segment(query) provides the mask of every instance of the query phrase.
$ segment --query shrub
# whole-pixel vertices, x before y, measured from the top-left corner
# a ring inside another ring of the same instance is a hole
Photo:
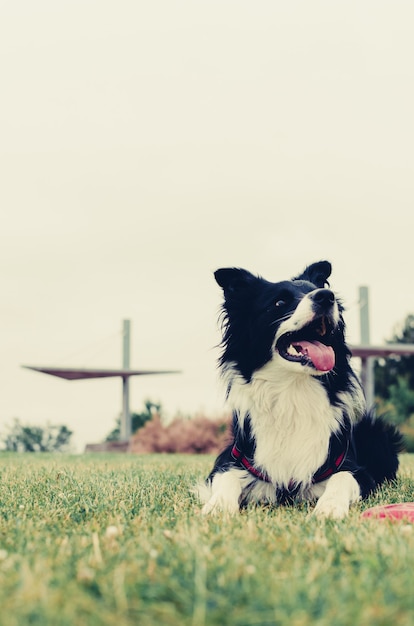
[[[162,452],[169,453],[207,453],[216,454],[230,442],[231,436],[230,425],[231,421],[228,415],[213,419],[202,415],[189,419],[177,417],[168,425],[163,424],[158,414],[149,421],[136,433],[132,436],[129,447],[129,452],[140,453]]]
[[[22,452],[45,452],[68,451],[71,437],[73,433],[65,425],[52,425],[48,423],[45,427],[39,426],[25,425],[21,423],[19,419],[14,419],[13,424],[8,427],[7,431],[2,437],[3,448],[7,451]]]

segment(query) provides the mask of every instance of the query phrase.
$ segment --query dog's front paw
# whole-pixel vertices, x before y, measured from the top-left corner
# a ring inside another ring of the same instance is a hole
[[[358,483],[349,471],[341,471],[331,477],[327,482],[325,491],[319,499],[314,510],[314,515],[320,518],[342,519],[348,515],[350,504],[357,501],[360,496],[360,489]]]
[[[212,515],[222,513],[227,513],[231,515],[236,515],[239,511],[239,507],[238,502],[234,502],[226,499],[220,496],[220,494],[214,494],[210,499],[203,507],[201,511],[203,515]]]
[[[317,503],[315,508],[312,514],[321,519],[329,518],[338,520],[342,519],[348,515],[349,511],[349,502],[344,499],[339,499],[332,497],[327,497],[325,498],[322,496]]]
[[[230,470],[223,472],[217,472],[209,483],[202,489],[198,490],[202,500],[205,503],[201,512],[205,515],[220,513],[227,513],[231,515],[236,515],[239,511],[239,501],[242,491],[241,480],[245,473],[237,469],[238,470]]]

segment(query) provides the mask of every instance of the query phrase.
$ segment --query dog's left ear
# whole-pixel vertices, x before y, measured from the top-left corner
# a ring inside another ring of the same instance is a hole
[[[222,288],[226,294],[229,294],[241,292],[245,292],[251,285],[255,284],[259,280],[253,274],[242,268],[229,267],[231,268],[221,268],[214,272],[214,276],[217,282]]]
[[[327,280],[331,274],[332,268],[331,263],[327,261],[322,261],[311,264],[307,267],[301,275],[293,279],[296,280],[304,280],[308,281],[312,283],[318,288],[322,288],[327,285]]]

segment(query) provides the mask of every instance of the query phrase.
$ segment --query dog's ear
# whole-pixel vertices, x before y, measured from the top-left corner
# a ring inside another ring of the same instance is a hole
[[[318,288],[322,288],[327,285],[327,280],[331,274],[332,267],[330,262],[326,261],[322,261],[311,264],[307,267],[301,275],[296,277],[294,280],[304,280],[308,281],[312,283]]]
[[[221,268],[214,272],[214,274],[216,281],[223,289],[226,295],[232,293],[241,292],[256,283],[258,279],[248,271],[241,268]]]

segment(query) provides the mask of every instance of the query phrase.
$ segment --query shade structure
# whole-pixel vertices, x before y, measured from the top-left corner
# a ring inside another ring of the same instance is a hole
[[[22,365],[23,368],[71,381],[76,380],[84,380],[117,377],[122,379],[123,406],[121,418],[121,440],[126,441],[131,437],[131,417],[129,409],[129,379],[133,376],[137,376],[167,374],[178,374],[182,372],[178,370],[138,370],[126,368],[116,369],[94,368],[74,368],[50,366],[38,366]]]
[[[88,368],[47,367],[25,365],[21,366],[24,368],[58,377],[67,380],[77,380],[115,377],[128,378],[132,376],[154,375],[161,374],[175,374],[182,373],[178,370],[144,370],[122,369]]]
[[[378,345],[353,345],[349,346],[353,357],[368,358],[373,357],[382,358],[393,356],[405,356],[414,355],[414,344],[395,343],[393,344]]]

